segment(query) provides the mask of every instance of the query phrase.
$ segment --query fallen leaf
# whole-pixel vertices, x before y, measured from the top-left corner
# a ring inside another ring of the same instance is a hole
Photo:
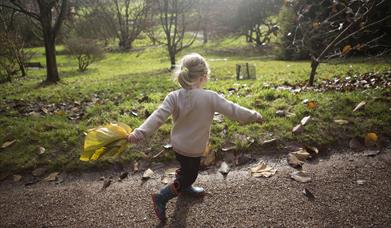
[[[307,108],[310,109],[316,109],[317,107],[317,103],[314,101],[309,101],[307,104]]]
[[[340,125],[344,125],[349,123],[349,121],[341,119],[338,119],[334,120],[334,122]]]
[[[302,102],[304,104],[306,104],[310,101],[308,99],[304,99]]]
[[[296,158],[302,161],[303,161],[307,160],[310,156],[310,153],[309,153],[304,149],[301,148],[300,150],[293,152],[289,153],[292,154],[295,156],[296,156]]]
[[[120,180],[122,180],[128,177],[128,172],[124,171],[126,172],[122,172],[119,177]]]
[[[286,116],[286,112],[283,110],[277,110],[276,112],[276,116],[281,117],[285,117]]]
[[[46,114],[48,114],[48,109],[47,109],[43,107],[42,106],[41,111],[44,112]]]
[[[162,147],[165,149],[172,149],[173,148],[171,144],[167,144]]]
[[[311,118],[311,116],[308,116],[304,117],[301,121],[301,125],[303,126],[307,124]]]
[[[294,134],[298,134],[302,132],[303,132],[304,129],[302,124],[300,124],[296,125],[292,130],[293,135]]]
[[[225,162],[222,162],[220,167],[218,171],[222,174],[225,175],[227,175],[229,173],[230,169],[229,165]]]
[[[342,55],[346,55],[347,54],[352,50],[352,46],[351,45],[347,45],[343,47],[342,51]]]
[[[101,189],[103,190],[110,186],[112,181],[110,179],[106,179],[108,180],[105,180]]]
[[[13,175],[13,180],[14,182],[18,182],[21,181],[22,177],[21,175]]]
[[[206,167],[211,165],[215,163],[216,157],[215,151],[209,146],[207,146],[202,157],[201,158],[201,162],[202,166]]]
[[[163,184],[167,184],[171,182],[172,178],[166,176],[162,178],[161,181]]]
[[[303,193],[303,194],[311,200],[315,199],[314,195],[306,188],[304,188]]]
[[[175,175],[176,173],[177,168],[170,168],[165,170],[165,175],[169,176],[170,175]]]
[[[138,172],[139,170],[139,164],[136,160],[133,164],[133,170],[134,172]]]
[[[262,162],[260,162],[255,166],[251,168],[250,167],[251,175],[254,177],[265,177],[267,178],[275,174],[277,170],[276,168],[272,168],[272,167],[267,165],[266,163]]]
[[[154,173],[151,169],[147,169],[144,173],[142,177],[142,179],[147,179],[151,178]]]
[[[362,185],[367,181],[363,180],[360,180],[360,179],[356,181],[358,183],[356,184]]]
[[[236,145],[232,145],[232,146],[223,147],[221,150],[224,152],[230,151],[231,150],[235,150],[236,149]]]
[[[291,173],[290,172],[290,177],[295,180],[302,183],[310,182],[311,181],[311,177],[310,177],[305,173],[301,171],[296,171]]]
[[[1,147],[3,149],[4,149],[10,146],[16,142],[16,138],[15,140],[4,142]]]
[[[44,177],[44,180],[49,182],[54,181],[56,181],[58,176],[60,173],[58,172],[54,172],[50,173],[45,179]]]
[[[219,123],[222,123],[224,120],[224,116],[222,114],[215,112],[214,115],[213,120]]]
[[[353,109],[353,113],[354,112],[360,109],[365,105],[366,105],[366,101],[362,101]]]
[[[135,111],[131,111],[131,114],[136,117],[138,117],[138,113]]]
[[[45,153],[46,149],[44,147],[40,146],[39,146],[38,150],[38,154],[41,155]]]
[[[376,133],[370,132],[372,133],[368,133],[366,137],[366,141],[376,142],[378,139],[378,137]]]
[[[370,151],[366,151],[363,155],[368,157],[372,157],[376,156],[382,152],[379,150],[368,150]]]
[[[318,148],[310,146],[305,145],[304,147],[308,153],[309,152],[311,154],[319,154],[319,152]]]
[[[298,159],[294,154],[290,153],[289,152],[287,160],[288,164],[292,166],[294,168],[300,168],[304,163],[304,162]]]
[[[272,146],[276,145],[278,140],[275,138],[272,139],[263,141],[261,145],[264,146]]]
[[[38,168],[32,171],[32,175],[36,177],[38,177],[42,176],[46,173],[47,169],[47,168],[40,167],[42,168]]]

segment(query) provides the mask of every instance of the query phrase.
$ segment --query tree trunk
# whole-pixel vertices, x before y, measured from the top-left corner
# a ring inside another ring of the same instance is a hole
[[[207,27],[208,26],[204,25],[203,30],[203,44],[206,44],[208,41],[208,32]]]
[[[126,38],[122,38],[124,37],[120,38],[119,45],[120,49],[123,50],[130,50],[131,48],[130,41]]]
[[[50,84],[58,82],[60,80],[59,77],[56,60],[55,45],[55,36],[53,32],[52,33],[51,28],[45,29],[47,28],[43,27],[43,32],[45,48],[46,62],[47,74],[46,83]]]
[[[171,66],[170,69],[171,70],[175,69],[176,61],[176,56],[175,51],[170,50],[170,47],[169,50],[169,54]]]
[[[311,65],[311,71],[308,85],[311,86],[313,86],[314,82],[314,80],[317,68],[319,64],[319,62],[316,58],[312,57],[311,60],[312,58]]]

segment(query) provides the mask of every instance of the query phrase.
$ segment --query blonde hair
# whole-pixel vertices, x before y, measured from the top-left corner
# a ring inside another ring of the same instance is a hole
[[[174,77],[184,89],[191,89],[194,84],[195,84],[197,79],[205,75],[209,77],[210,71],[209,67],[206,61],[202,56],[197,53],[192,53],[187,55],[186,55],[180,60],[180,64],[178,65],[174,71]]]

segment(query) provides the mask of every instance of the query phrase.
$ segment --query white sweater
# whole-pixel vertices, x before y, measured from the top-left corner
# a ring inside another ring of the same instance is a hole
[[[213,119],[214,113],[218,112],[233,120],[243,123],[253,122],[262,117],[258,112],[248,109],[227,100],[222,96],[213,91],[201,89],[190,89],[192,90],[179,89],[168,94],[158,109],[153,112],[141,126],[133,131],[134,136],[140,141],[151,136],[162,124],[166,122],[167,118],[172,114],[173,118],[173,127],[171,131],[171,144],[176,152],[185,156],[194,157],[200,157],[203,153],[209,141],[210,129]]]

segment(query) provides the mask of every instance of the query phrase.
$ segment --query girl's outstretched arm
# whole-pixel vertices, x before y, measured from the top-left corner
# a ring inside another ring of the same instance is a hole
[[[226,99],[222,96],[216,93],[215,93],[213,97],[213,100],[214,110],[226,116],[230,119],[238,121],[242,123],[247,123],[254,122],[263,123],[263,119],[261,115],[257,111],[248,109],[232,102]]]
[[[158,109],[153,112],[141,126],[135,129],[132,133],[128,135],[128,139],[127,137],[129,143],[136,143],[149,137],[163,124],[165,123],[168,118],[173,112],[175,106],[174,105],[174,97],[171,93],[166,96],[166,97],[163,102],[159,107]]]

